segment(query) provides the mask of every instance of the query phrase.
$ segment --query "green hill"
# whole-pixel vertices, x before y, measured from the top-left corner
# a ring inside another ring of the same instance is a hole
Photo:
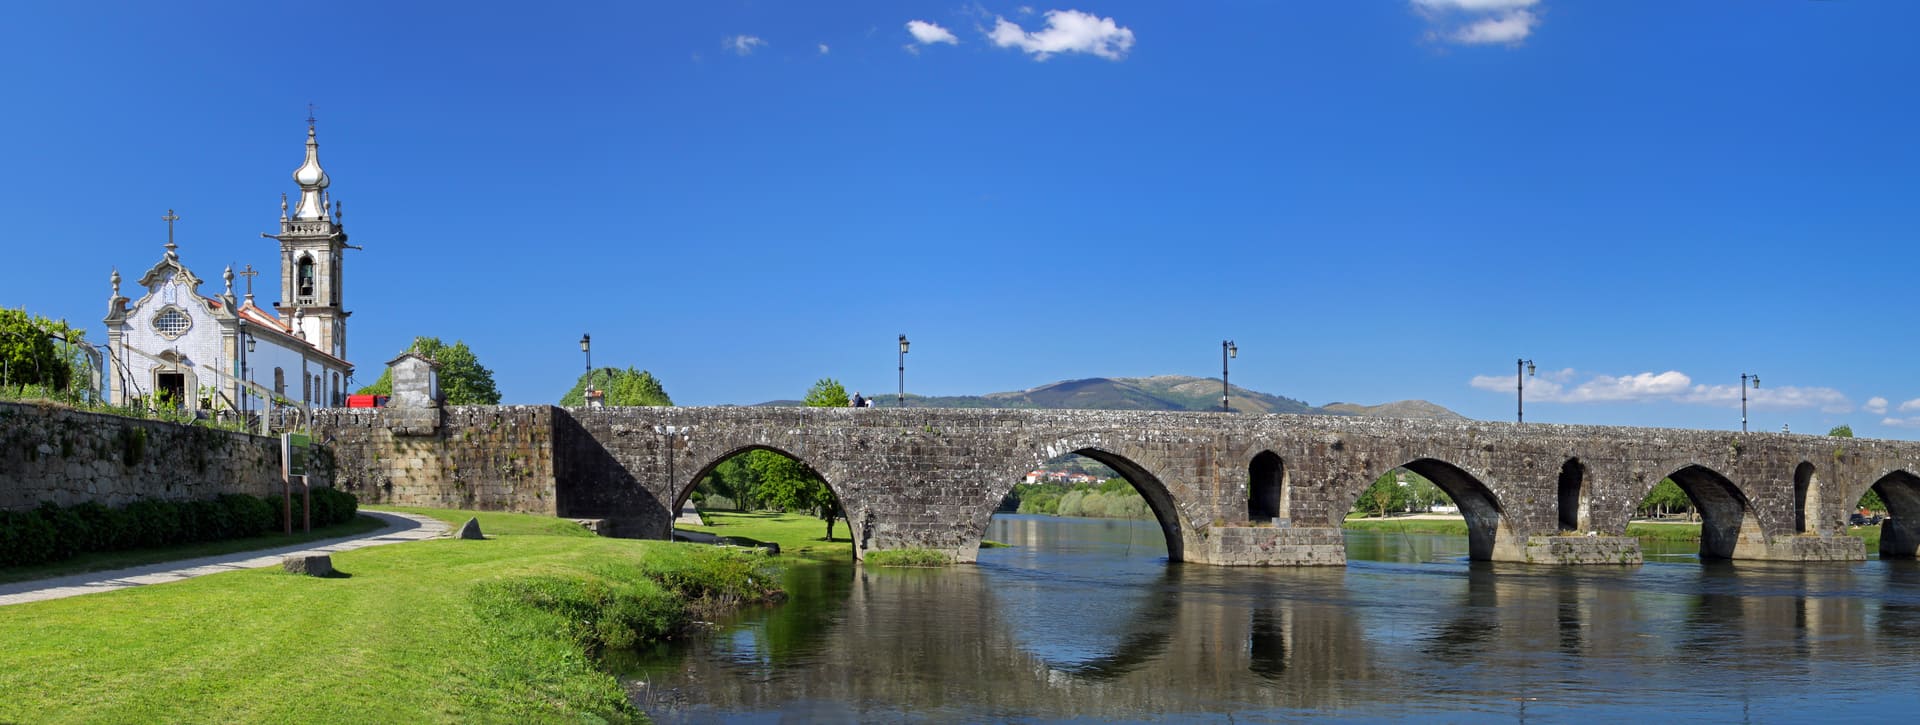
[[[1220,380],[1188,376],[1166,375],[1138,378],[1091,378],[1056,382],[1020,391],[990,393],[978,396],[907,396],[909,406],[940,408],[998,408],[1207,411],[1220,409]],[[1303,401],[1233,386],[1230,393],[1233,410],[1245,413],[1288,413],[1458,419],[1465,418],[1450,410],[1422,400],[1402,401],[1374,406],[1340,403],[1317,408]],[[892,395],[876,396],[875,405],[890,406],[895,403]],[[761,405],[798,405],[798,401],[770,401]]]

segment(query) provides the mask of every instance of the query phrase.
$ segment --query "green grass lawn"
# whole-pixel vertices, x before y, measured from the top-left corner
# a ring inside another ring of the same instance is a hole
[[[706,546],[586,537],[551,517],[480,514],[489,541],[436,540],[367,548],[332,555],[344,578],[318,579],[263,569],[221,574],[172,583],[6,607],[0,610],[0,722],[586,722],[639,720],[614,677],[599,669],[593,648],[663,637],[689,618],[688,597],[713,605],[762,598],[774,580],[766,559]],[[471,512],[430,513],[463,522]]]
[[[833,541],[826,541],[826,522],[809,514],[709,510],[701,512],[708,525],[675,527],[682,530],[701,532],[759,543],[777,543],[780,547],[782,557],[796,557],[815,561],[852,562],[854,558],[850,529],[845,521],[836,521]]]
[[[353,520],[332,526],[319,528],[310,533],[275,534],[213,542],[204,542],[166,547],[125,551],[90,552],[57,562],[35,566],[0,568],[0,584],[102,571],[239,552],[270,549],[312,541],[356,535],[380,528],[385,523],[372,517],[356,516]]]

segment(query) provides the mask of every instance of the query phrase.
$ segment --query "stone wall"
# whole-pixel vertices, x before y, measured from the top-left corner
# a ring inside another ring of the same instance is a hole
[[[544,406],[462,406],[442,409],[329,409],[316,412],[315,438],[334,452],[338,487],[366,503],[557,514],[553,448],[555,408]],[[437,418],[434,425],[422,425],[420,416]]]
[[[209,499],[224,493],[273,494],[281,493],[279,439],[200,427],[24,404],[0,403],[0,509],[18,510],[36,507],[44,500],[68,506],[89,501],[117,507],[141,499],[178,500]],[[312,484],[323,487],[330,479],[331,456],[320,450],[313,459]]]

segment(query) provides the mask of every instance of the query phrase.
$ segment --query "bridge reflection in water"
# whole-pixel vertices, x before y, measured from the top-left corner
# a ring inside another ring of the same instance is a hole
[[[1232,713],[1284,718],[1316,713],[1364,717],[1675,717],[1776,719],[1866,717],[1920,705],[1920,694],[1888,684],[1920,676],[1920,568],[1898,561],[1822,566],[1684,561],[1632,569],[1548,568],[1466,561],[1465,538],[1355,532],[1350,543],[1357,556],[1348,568],[1234,570],[1167,563],[1154,524],[1012,516],[995,519],[993,538],[1022,545],[982,551],[979,565],[937,571],[798,567],[790,584],[794,599],[677,651],[659,653],[637,674],[636,699],[666,722],[760,713],[819,720],[957,720],[1115,718]],[[1362,562],[1361,551],[1384,555]]]

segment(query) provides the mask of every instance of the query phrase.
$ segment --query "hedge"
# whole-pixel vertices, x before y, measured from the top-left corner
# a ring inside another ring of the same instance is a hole
[[[44,501],[39,508],[28,511],[0,511],[0,567],[34,565],[59,561],[87,552],[152,548],[189,543],[242,538],[282,531],[284,504],[281,496],[256,497],[242,494],[224,494],[213,500],[191,501],[140,500],[118,509],[91,502],[65,507]],[[327,488],[313,490],[313,526],[325,526],[349,521],[357,514],[357,500],[353,495]],[[298,495],[292,501],[292,519],[297,527],[302,521],[303,502]]]

